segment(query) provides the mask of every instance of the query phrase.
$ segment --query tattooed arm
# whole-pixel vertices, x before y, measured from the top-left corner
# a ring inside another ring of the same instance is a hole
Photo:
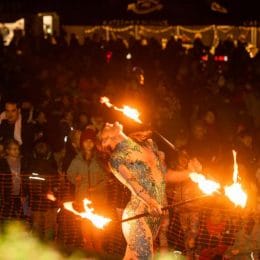
[[[142,185],[140,185],[136,178],[133,177],[131,173],[126,166],[125,166],[121,164],[118,168],[118,171],[113,171],[114,175],[118,178],[121,183],[128,187],[132,194],[138,197],[144,204],[148,206],[148,210],[151,215],[153,215],[157,216],[162,214],[162,209],[161,211],[162,206],[153,198],[149,195],[147,191],[144,189]]]

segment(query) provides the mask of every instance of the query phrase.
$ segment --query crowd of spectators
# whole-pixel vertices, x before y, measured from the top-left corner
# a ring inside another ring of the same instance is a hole
[[[1,219],[23,215],[31,216],[33,230],[39,234],[44,229],[43,239],[52,239],[60,232],[67,238],[67,230],[57,231],[57,215],[58,201],[74,200],[80,202],[87,194],[99,212],[107,208],[107,200],[115,202],[114,208],[123,208],[127,200],[128,193],[113,177],[106,166],[105,159],[98,151],[96,135],[106,121],[119,120],[123,122],[128,133],[140,130],[139,126],[101,106],[99,100],[101,96],[107,96],[118,106],[125,104],[137,108],[141,113],[141,118],[147,128],[156,129],[174,143],[179,152],[172,152],[160,139],[156,140],[166,155],[166,162],[168,166],[179,170],[186,169],[190,158],[197,158],[203,166],[203,172],[225,184],[232,182],[232,148],[237,151],[241,180],[248,191],[251,214],[257,210],[257,202],[260,186],[260,159],[259,154],[260,130],[260,91],[259,87],[260,67],[260,55],[251,58],[246,49],[247,44],[242,37],[236,42],[230,38],[219,42],[214,55],[210,52],[210,47],[203,44],[200,38],[194,39],[193,47],[187,50],[183,47],[181,38],[170,38],[164,50],[154,38],[138,40],[131,38],[127,40],[113,39],[107,42],[95,35],[91,38],[86,38],[84,44],[80,45],[75,34],[71,36],[68,43],[63,32],[60,36],[30,37],[22,37],[18,32],[9,46],[5,47],[0,42],[0,94],[1,118],[0,131]],[[245,223],[245,233],[236,231],[217,206],[214,211],[198,212],[197,205],[193,205],[193,209],[189,208],[186,212],[169,212],[176,217],[165,224],[176,233],[182,234],[183,240],[181,247],[177,237],[168,235],[169,245],[188,254],[198,253],[202,259],[223,254],[231,246],[235,247],[227,252],[232,255],[241,253],[236,247],[243,240],[257,233],[258,221],[256,217]],[[195,184],[189,181],[168,187],[169,202],[184,200],[200,193]],[[82,225],[84,243],[91,249],[99,251],[102,246],[102,235],[95,232],[88,226]],[[71,225],[71,218],[67,217],[59,226]],[[231,242],[236,235],[241,241]],[[228,57],[223,59],[213,59],[217,56]],[[79,202],[76,207],[82,210]],[[25,174],[27,181],[22,180]],[[256,244],[260,243],[252,238]],[[255,247],[247,250],[253,251]]]

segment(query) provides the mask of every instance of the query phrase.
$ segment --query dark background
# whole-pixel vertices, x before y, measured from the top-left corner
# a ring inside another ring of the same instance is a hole
[[[168,24],[190,24],[194,25],[211,24],[228,24],[247,25],[258,24],[260,16],[259,11],[259,2],[251,0],[217,0],[228,9],[228,14],[224,14],[213,12],[210,8],[211,0],[162,0],[160,1],[164,6],[163,10],[146,15],[137,15],[132,12],[127,11],[127,5],[137,0],[0,0],[0,21],[5,22],[40,12],[55,11],[60,15],[62,24],[100,24],[105,21],[116,20],[133,20],[137,21],[144,20],[152,23],[153,21],[167,20]]]

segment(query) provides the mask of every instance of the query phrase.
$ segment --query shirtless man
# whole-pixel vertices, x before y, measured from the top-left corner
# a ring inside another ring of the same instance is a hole
[[[153,240],[155,239],[159,229],[162,217],[162,208],[166,202],[165,185],[165,179],[166,169],[161,159],[162,157],[160,153],[156,148],[151,139],[149,139],[141,146],[123,133],[123,126],[117,122],[114,124],[106,124],[100,135],[101,143],[103,149],[111,152],[109,163],[113,173],[118,180],[128,187],[132,194],[131,198],[123,213],[123,218],[128,218],[146,212],[150,213],[150,216],[123,223],[122,226],[123,233],[127,243],[127,246],[124,259],[129,260],[141,259],[144,260],[153,258]],[[166,178],[170,181],[182,181],[182,179],[188,178],[188,171],[176,174],[172,172],[167,174]]]

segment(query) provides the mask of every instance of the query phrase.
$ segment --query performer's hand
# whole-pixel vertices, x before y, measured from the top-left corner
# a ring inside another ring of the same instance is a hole
[[[148,204],[148,211],[150,215],[158,217],[162,215],[163,213],[161,207],[162,209],[161,205],[156,201],[157,200],[151,199]]]

